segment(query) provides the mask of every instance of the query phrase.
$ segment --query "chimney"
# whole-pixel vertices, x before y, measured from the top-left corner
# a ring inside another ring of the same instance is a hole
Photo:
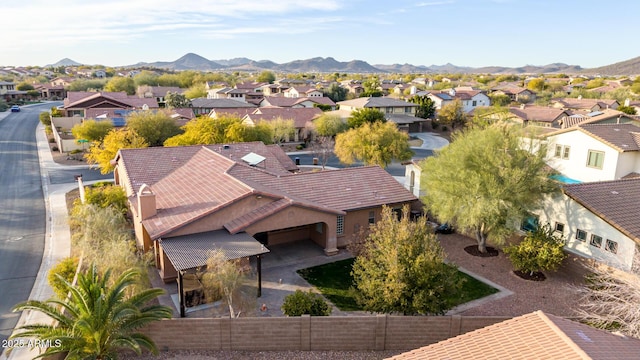
[[[144,220],[153,216],[157,214],[156,203],[156,197],[149,186],[147,184],[143,184],[139,190],[137,195],[138,201],[138,215],[140,218],[140,220]]]

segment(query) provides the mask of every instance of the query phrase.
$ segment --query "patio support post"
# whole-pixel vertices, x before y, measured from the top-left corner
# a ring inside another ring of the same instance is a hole
[[[261,292],[262,288],[261,281],[262,276],[261,271],[261,255],[257,255],[257,263],[258,281],[258,286],[257,297],[261,297]]]
[[[185,304],[184,291],[183,276],[183,272],[179,270],[178,273],[178,287],[179,303],[179,307],[180,317],[183,318],[185,317],[185,311],[186,313]]]

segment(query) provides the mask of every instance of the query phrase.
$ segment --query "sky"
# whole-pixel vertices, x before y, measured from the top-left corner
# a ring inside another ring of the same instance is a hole
[[[634,0],[279,0],[35,0],[4,1],[0,2],[3,27],[0,49],[0,66],[45,66],[66,58],[88,65],[125,66],[140,62],[173,61],[188,53],[195,53],[213,61],[239,57],[283,63],[315,57],[332,57],[339,61],[363,60],[371,64],[455,65],[472,67],[541,65],[563,63],[589,68],[606,65],[640,56],[635,37],[640,33],[640,1]]]

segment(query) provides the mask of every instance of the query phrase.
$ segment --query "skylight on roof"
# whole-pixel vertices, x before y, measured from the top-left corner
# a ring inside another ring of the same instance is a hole
[[[242,160],[251,166],[255,166],[260,163],[264,161],[266,158],[262,156],[252,152],[251,152],[240,159]]]

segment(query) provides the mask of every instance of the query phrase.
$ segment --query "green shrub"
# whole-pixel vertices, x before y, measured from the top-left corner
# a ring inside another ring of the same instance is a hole
[[[435,120],[431,122],[432,129],[436,130],[441,125],[436,121]]]
[[[45,125],[45,132],[47,135],[51,135],[52,133],[52,127],[49,125]]]
[[[59,262],[53,267],[49,271],[47,278],[49,284],[52,288],[54,292],[59,299],[63,299],[67,297],[66,288],[62,279],[68,282],[72,281],[75,275],[76,270],[78,266],[79,260],[74,257],[67,257]]]
[[[298,150],[302,150],[304,147],[301,145],[297,145],[296,148]]]
[[[313,316],[327,316],[331,314],[331,309],[326,301],[318,294],[314,293],[310,290],[307,293],[300,290],[296,290],[294,293],[285,297],[284,302],[281,309],[286,316],[300,316],[306,314]]]
[[[121,187],[109,184],[97,187],[86,187],[85,198],[87,204],[94,204],[102,208],[112,207],[122,214],[126,216],[128,208],[128,200],[124,191]]]
[[[555,271],[567,256],[563,249],[565,241],[563,237],[555,234],[549,223],[531,232],[528,232],[524,239],[518,244],[509,246],[504,249],[515,269],[532,274],[535,272],[548,270]]]
[[[46,126],[50,126],[51,124],[51,116],[49,112],[41,112],[39,116],[39,119],[42,124]]]
[[[442,129],[442,131],[447,131],[448,130],[447,126],[443,126]]]
[[[79,149],[76,149],[72,150],[68,153],[71,154],[78,154],[83,152],[83,151]]]

